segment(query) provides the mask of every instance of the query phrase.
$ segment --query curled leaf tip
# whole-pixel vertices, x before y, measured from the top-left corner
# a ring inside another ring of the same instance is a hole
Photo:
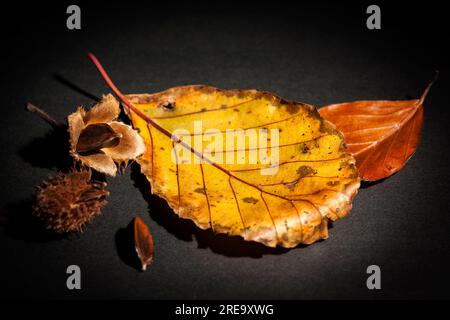
[[[437,80],[439,76],[439,70],[436,70],[433,79],[429,82],[424,91],[420,97],[419,100],[419,104],[423,104],[430,90],[433,85]]]

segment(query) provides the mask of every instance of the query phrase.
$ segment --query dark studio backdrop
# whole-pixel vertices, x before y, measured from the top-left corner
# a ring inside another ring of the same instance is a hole
[[[366,7],[373,3],[349,2],[308,4],[243,2],[198,2],[187,4],[124,1],[126,2],[80,3],[82,30],[66,29],[66,3],[13,4],[3,5],[1,28],[2,33],[0,143],[1,165],[0,178],[0,294],[2,298],[107,298],[210,299],[449,298],[450,274],[450,231],[449,193],[450,167],[448,87],[448,33],[444,7],[434,2],[419,4],[401,2],[395,5],[381,2],[382,30],[366,29]],[[291,250],[275,249],[198,229],[189,221],[179,219],[162,200],[149,195],[148,185],[135,165],[124,175],[108,179],[109,203],[82,235],[63,238],[45,234],[29,217],[34,193],[33,186],[67,164],[62,144],[45,122],[24,110],[25,102],[30,101],[62,120],[79,105],[90,106],[100,94],[110,92],[86,56],[87,50],[95,53],[123,92],[155,92],[182,84],[207,84],[222,88],[255,88],[318,106],[362,99],[408,99],[418,97],[439,68],[440,74],[425,103],[425,117],[420,147],[403,170],[385,181],[369,186],[363,185],[348,216],[334,224],[328,240]],[[155,261],[145,273],[138,272],[129,246],[127,226],[135,215],[141,216],[151,229],[155,243]],[[70,291],[66,288],[66,267],[72,264],[80,265],[82,273],[82,289]],[[368,290],[366,268],[373,264],[380,265],[382,290]]]

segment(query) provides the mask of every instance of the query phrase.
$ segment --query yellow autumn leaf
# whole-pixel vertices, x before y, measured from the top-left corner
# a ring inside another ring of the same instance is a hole
[[[347,215],[359,187],[359,180],[354,158],[346,153],[342,135],[332,124],[322,118],[313,106],[298,102],[287,101],[271,94],[254,90],[221,90],[207,86],[183,86],[152,94],[134,94],[123,96],[112,83],[98,62],[93,59],[107,82],[125,104],[133,125],[145,141],[147,151],[137,160],[151,185],[151,192],[165,199],[169,205],[180,217],[190,219],[201,229],[212,228],[215,232],[241,236],[246,240],[259,242],[271,247],[277,246],[294,247],[300,243],[309,244],[328,237],[328,225],[330,220],[336,220]]]

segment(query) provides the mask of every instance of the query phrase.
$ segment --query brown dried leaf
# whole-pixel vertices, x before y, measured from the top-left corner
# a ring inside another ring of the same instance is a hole
[[[375,181],[388,177],[402,169],[415,151],[419,143],[423,119],[423,103],[430,88],[430,84],[420,98],[406,101],[359,101],[329,105],[319,109],[319,113],[326,119],[330,121],[343,133],[348,150],[356,159],[356,165],[362,179],[369,181]]]

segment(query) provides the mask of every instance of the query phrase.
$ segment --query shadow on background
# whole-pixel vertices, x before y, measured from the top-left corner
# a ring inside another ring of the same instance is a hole
[[[46,230],[44,225],[31,214],[34,201],[33,199],[26,199],[16,203],[7,205],[4,209],[6,213],[2,218],[2,223],[0,224],[8,235],[14,238],[30,242],[41,242],[41,243],[54,241],[63,239],[69,237],[66,235],[55,234]]]
[[[374,181],[367,181],[361,180],[360,189],[367,189],[371,187],[379,184],[383,182],[387,179],[390,177],[388,177],[380,180]],[[395,175],[396,173],[392,174]]]
[[[57,82],[78,93],[94,101],[98,101],[101,99],[100,98],[86,90],[72,82],[63,76],[59,74],[53,74],[53,79]]]
[[[115,235],[115,240],[116,250],[118,254],[120,259],[127,265],[141,272],[141,263],[136,252],[134,241],[134,218],[127,226],[118,230]]]
[[[198,248],[209,248],[215,253],[233,257],[246,257],[259,258],[266,254],[280,255],[287,252],[291,249],[281,248],[273,248],[267,247],[259,243],[251,241],[245,241],[242,237],[223,234],[215,234],[211,229],[203,230],[197,227],[192,221],[178,217],[163,199],[157,196],[151,195],[151,188],[149,183],[145,176],[140,172],[140,168],[138,164],[134,163],[131,167],[131,177],[135,186],[139,189],[148,204],[151,218],[168,231],[179,239],[185,241],[191,241],[195,238],[198,243]],[[299,246],[296,248],[301,248],[306,246]]]
[[[36,167],[66,171],[73,166],[73,160],[70,154],[70,143],[69,134],[66,126],[54,128],[43,137],[39,137],[34,139],[26,146],[19,150],[18,154],[24,161]],[[70,81],[64,77],[58,74],[53,74],[53,79],[64,86],[94,101],[99,101],[98,97]]]
[[[64,171],[73,166],[73,160],[69,152],[70,149],[69,144],[69,137],[66,126],[60,128],[52,129],[45,136],[36,138],[18,151],[19,156],[27,163],[28,163],[35,167],[60,170]]]

